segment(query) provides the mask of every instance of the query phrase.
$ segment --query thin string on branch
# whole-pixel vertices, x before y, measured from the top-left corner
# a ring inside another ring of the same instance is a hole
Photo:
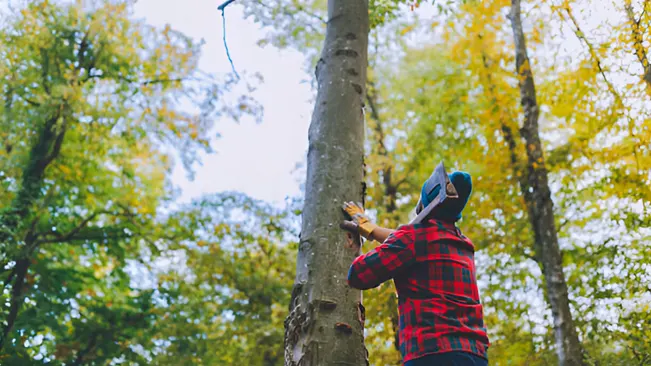
[[[223,28],[223,41],[227,56],[233,72],[239,81],[240,77],[236,70],[232,59],[230,53],[227,42],[226,33],[226,27],[225,8],[236,0],[228,0],[217,7],[221,12]]]

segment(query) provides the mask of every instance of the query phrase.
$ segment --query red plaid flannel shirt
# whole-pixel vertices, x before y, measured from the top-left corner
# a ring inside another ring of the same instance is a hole
[[[452,351],[465,351],[486,358],[489,342],[483,320],[483,311],[477,287],[474,260],[474,244],[452,223],[436,220],[431,220],[421,224],[401,226],[387,238],[385,242],[369,252],[355,259],[348,272],[348,282],[351,287],[364,290],[376,287],[387,280],[394,279],[399,299],[399,329],[400,349],[404,362],[431,354]]]

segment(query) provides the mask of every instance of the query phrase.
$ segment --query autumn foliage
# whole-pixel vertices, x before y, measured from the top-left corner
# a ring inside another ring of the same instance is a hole
[[[282,365],[284,328],[294,279],[299,237],[301,198],[279,208],[235,192],[224,192],[179,205],[170,171],[178,163],[190,174],[201,153],[210,153],[215,120],[234,120],[245,114],[260,117],[261,107],[248,95],[232,97],[237,79],[207,74],[198,69],[201,45],[170,27],[156,28],[134,18],[130,1],[91,1],[84,7],[72,2],[38,0],[0,11],[0,279],[3,284],[0,306],[0,364]],[[651,362],[651,71],[651,1],[521,1],[521,22],[529,60],[516,64],[512,9],[514,1],[420,1],[370,0],[369,77],[365,90],[365,154],[366,205],[379,224],[391,227],[406,222],[416,202],[420,186],[437,162],[472,173],[475,189],[459,227],[476,243],[478,280],[491,344],[489,354],[491,365],[547,365],[559,363],[546,260],[550,246],[540,245],[530,193],[539,190],[533,182],[544,169],[552,209],[548,226],[554,228],[569,309],[584,364],[643,365]],[[306,68],[312,71],[323,40],[327,20],[324,1],[279,0],[268,2],[241,2],[244,12],[266,29],[261,44],[296,48],[305,54]],[[399,365],[401,359],[396,348],[397,302],[392,282],[365,293],[365,341],[371,365]],[[528,95],[520,88],[529,70],[535,82],[538,146],[526,126]]]

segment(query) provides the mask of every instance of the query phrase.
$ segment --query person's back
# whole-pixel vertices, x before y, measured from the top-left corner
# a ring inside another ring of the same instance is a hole
[[[385,238],[382,228],[372,227],[366,236],[382,239],[382,244],[369,252],[355,259],[349,270],[348,281],[351,287],[362,289],[373,288],[390,279],[394,279],[399,298],[400,328],[400,350],[406,365],[486,365],[489,342],[483,320],[483,311],[479,296],[476,280],[474,257],[475,249],[471,241],[461,233],[455,224],[465,203],[458,209],[447,208],[453,215],[435,215],[422,223],[401,226],[394,231],[388,231]],[[469,188],[466,193],[466,200],[470,193]]]
[[[394,278],[399,298],[399,305],[403,310],[412,309],[420,309],[420,316],[411,317],[409,311],[404,311],[402,319],[405,324],[401,326],[404,341],[400,347],[405,362],[434,352],[455,351],[465,351],[486,358],[488,340],[483,320],[483,310],[479,300],[474,261],[474,247],[471,241],[461,234],[454,224],[438,220],[431,220],[426,223],[415,225],[412,230],[416,233],[414,245],[416,254],[416,262],[405,275]]]

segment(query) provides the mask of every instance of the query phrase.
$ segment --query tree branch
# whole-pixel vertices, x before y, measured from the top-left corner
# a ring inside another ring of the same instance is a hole
[[[42,48],[41,47],[40,52],[42,60],[41,69],[42,67],[41,73],[42,71],[41,76],[43,87],[46,93],[50,95],[50,90],[47,79],[49,67],[49,57],[46,50]]]
[[[88,40],[89,35],[89,31],[85,32],[83,37],[80,43],[79,48],[77,55],[78,61],[78,66],[76,67],[76,71],[78,72],[83,68],[85,67],[87,72],[89,72],[92,65],[85,65],[86,57],[85,58],[85,53],[89,45]]]
[[[511,163],[511,167],[520,188],[521,193],[525,197],[524,201],[530,220],[533,216],[532,208],[530,203],[533,199],[532,194],[529,189],[530,185],[525,174],[523,163],[517,151],[517,140],[512,128],[508,122],[510,118],[499,105],[498,101],[496,87],[490,69],[492,63],[487,54],[482,51],[482,64],[486,73],[486,79],[487,87],[493,106],[493,111],[498,117],[500,124],[500,129],[508,147]],[[524,257],[532,260],[537,263],[541,263],[541,258],[535,255],[533,256],[526,254],[523,247],[519,253]],[[533,246],[536,245],[534,240]],[[480,40],[483,37],[479,36]],[[533,251],[536,253],[539,251]]]
[[[371,117],[375,122],[374,130],[378,149],[377,153],[385,159],[381,169],[382,177],[382,182],[384,186],[385,201],[384,199],[386,214],[390,215],[394,215],[397,208],[396,199],[397,201],[398,184],[393,182],[393,166],[387,164],[387,161],[391,158],[385,144],[385,135],[381,119],[377,105],[377,99],[376,88],[374,82],[370,80],[366,83],[368,84],[366,95],[366,99],[371,111]]]
[[[386,155],[386,149],[384,141],[385,136],[382,127],[380,123],[380,117],[379,112],[376,105],[376,100],[377,96],[375,93],[375,86],[373,82],[369,81],[369,87],[367,88],[366,99],[370,109],[371,113],[371,118],[376,121],[376,125],[375,130],[378,135],[378,139],[377,141],[381,151],[381,154]]]
[[[61,130],[56,137],[53,147],[51,152],[47,155],[42,163],[43,165],[43,169],[49,165],[59,154],[63,143],[66,131],[66,124],[65,120],[61,127]]]
[[[41,104],[30,99],[18,93],[16,93],[17,96],[29,104],[35,107],[37,107],[41,106]]]
[[[177,82],[181,82],[187,79],[183,78],[175,78],[173,79],[156,79],[148,80],[140,82],[141,86],[145,86],[153,84],[172,83]]]
[[[491,62],[485,52],[482,52],[482,62],[486,75],[486,80],[488,89],[493,105],[493,113],[497,113],[500,123],[500,128],[504,138],[509,148],[511,164],[520,184],[523,194],[528,191],[528,185],[526,181],[525,175],[522,169],[522,163],[517,153],[517,143],[512,129],[508,122],[511,116],[506,116],[503,110],[499,106],[496,88],[490,70]]]
[[[624,6],[628,19],[631,24],[631,29],[634,45],[636,55],[643,69],[643,78],[645,81],[650,92],[651,90],[651,65],[649,62],[647,53],[644,46],[644,41],[640,25],[642,18],[643,18],[649,1],[646,0],[643,6],[643,12],[638,20],[635,19],[634,11],[631,0],[626,0]]]
[[[222,11],[229,5],[235,1],[236,0],[228,0],[226,1],[220,5],[219,5],[217,9],[221,11]]]
[[[89,227],[87,230],[83,230],[75,236],[70,238],[56,239],[58,238],[52,239],[43,240],[39,243],[44,244],[52,244],[77,241],[77,242],[84,241],[90,241],[113,240],[124,239],[133,237],[133,236],[124,232],[111,232],[106,230],[106,228],[94,228]]]
[[[311,17],[319,21],[325,25],[327,22],[326,20],[317,14],[309,11],[305,9],[302,5],[298,5],[297,10],[297,11],[302,12]]]
[[[93,228],[83,232],[84,229],[86,229],[88,224],[100,215],[104,214],[116,216],[128,216],[131,214],[117,213],[105,210],[100,210],[91,214],[85,218],[74,228],[65,234],[54,231],[50,231],[45,233],[40,233],[36,236],[38,244],[68,242],[78,240],[94,240],[107,238],[107,234],[106,228]],[[118,235],[108,236],[111,238],[118,238],[129,237],[129,235],[125,233],[124,235]]]
[[[585,44],[588,49],[590,55],[604,81],[607,85],[608,89],[616,100],[619,107],[623,107],[623,102],[621,97],[613,85],[608,78],[603,67],[601,60],[590,41],[589,41],[580,27],[577,20],[574,16],[568,4],[562,8],[566,13],[574,27],[573,31],[578,39]],[[563,19],[564,17],[562,13],[558,12],[559,16]]]
[[[89,222],[93,220],[99,215],[103,213],[107,213],[109,212],[99,211],[101,212],[96,212],[87,217],[88,218],[83,219],[79,225],[66,234],[61,234],[54,232],[50,232],[47,234],[52,234],[62,241],[67,241],[82,230]]]
[[[4,282],[4,287],[2,288],[5,288],[10,284],[13,279],[13,278],[16,274],[16,267],[14,264],[14,266],[11,271],[11,272],[7,278]]]
[[[327,20],[319,15],[315,13],[309,11],[305,9],[302,5],[298,5],[296,9],[297,12],[300,12],[305,14],[312,18],[313,18],[324,24],[324,25],[327,24]],[[264,0],[256,0],[259,5],[273,10],[274,8],[271,6],[265,3]],[[283,11],[286,15],[290,15],[291,16],[292,14],[290,10],[283,7]],[[316,29],[314,27],[310,26],[312,29]]]
[[[622,116],[628,121],[630,137],[636,137],[632,126],[635,126],[636,122],[629,114],[625,112],[626,109],[623,98],[613,85],[608,79],[602,66],[601,61],[594,48],[581,29],[568,4],[563,7],[575,28],[574,32],[578,39],[584,43],[588,49],[591,56],[608,87],[609,92],[610,92],[615,100],[616,106],[618,108],[612,110],[612,115],[615,115],[617,109],[622,109]],[[633,147],[633,152],[638,171],[640,171],[640,166],[639,157],[637,152],[639,143],[637,141]],[[616,121],[616,118],[611,118],[597,127],[597,131],[600,131]],[[648,76],[650,82],[649,84],[649,90],[651,90],[651,67],[648,70],[649,75],[647,75],[647,69],[645,69],[645,80]],[[559,13],[562,19],[562,14]]]

